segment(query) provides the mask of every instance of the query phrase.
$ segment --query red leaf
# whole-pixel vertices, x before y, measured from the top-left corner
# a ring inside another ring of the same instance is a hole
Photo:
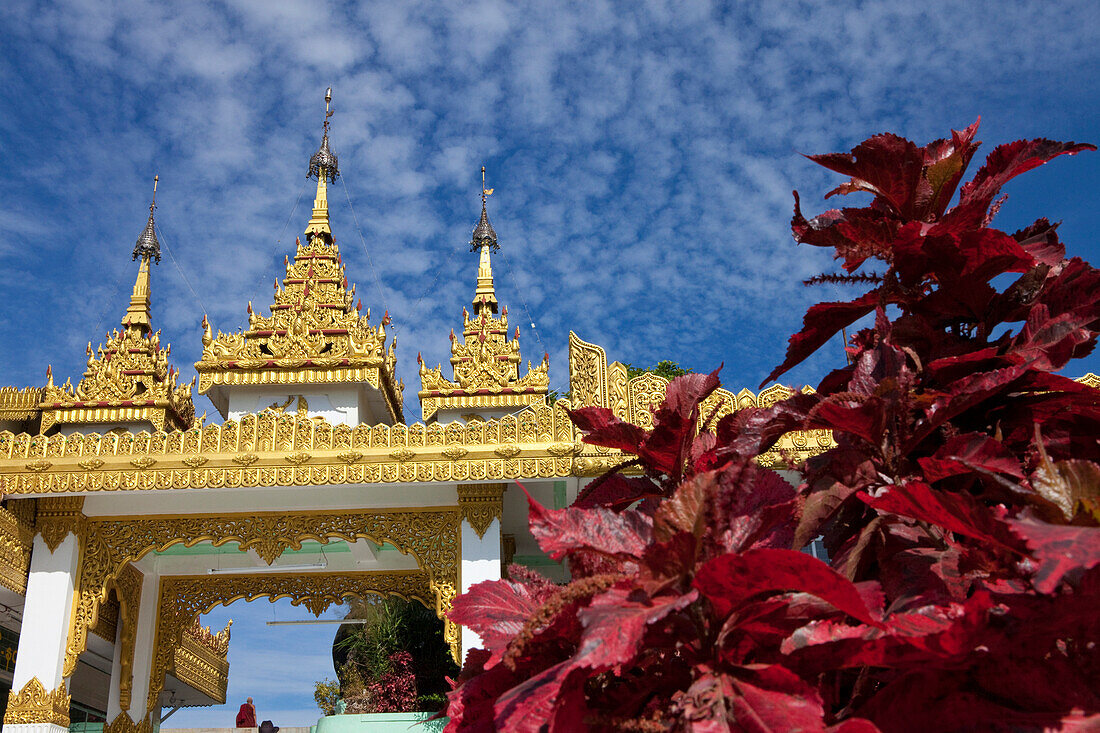
[[[743,669],[732,680],[732,685],[738,694],[730,700],[734,720],[738,723],[740,730],[763,733],[794,731],[825,731],[823,702],[818,691],[791,671],[779,665],[754,666]]]
[[[773,370],[766,379],[761,382],[760,387],[774,380],[794,366],[803,361],[843,329],[874,310],[879,301],[879,294],[875,290],[849,302],[820,303],[811,307],[804,317],[802,330],[790,338],[785,361]]]
[[[646,477],[626,477],[617,472],[611,472],[599,477],[582,490],[572,505],[575,508],[585,508],[606,507],[617,511],[625,508],[642,498],[660,495],[661,487]]]
[[[872,136],[858,145],[848,154],[831,154],[807,156],[812,160],[834,171],[851,176],[851,180],[826,194],[826,198],[838,193],[846,194],[858,191],[866,191],[876,195],[876,201],[889,205],[895,213],[910,212],[924,165],[924,152],[911,141],[889,133]]]
[[[642,428],[620,420],[609,409],[601,407],[586,407],[575,410],[569,410],[568,414],[576,426],[587,433],[584,437],[584,442],[605,447],[614,448],[630,453],[636,453],[638,446],[645,437],[645,432]]]
[[[928,482],[935,482],[950,476],[967,473],[977,468],[992,472],[1005,474],[1022,479],[1024,475],[1019,461],[1005,445],[983,433],[972,432],[959,435],[952,438],[932,456],[917,459]]]
[[[1058,223],[1052,224],[1045,218],[1040,218],[1028,227],[1017,231],[1012,235],[1019,245],[1040,263],[1053,266],[1060,264],[1065,257],[1065,247],[1059,240],[1057,233]]]
[[[532,498],[528,497],[530,531],[542,550],[555,560],[580,551],[590,551],[609,556],[627,556],[639,559],[653,539],[652,518],[635,511],[626,511],[619,513],[600,507],[585,509],[570,507],[558,510],[548,510]]]
[[[651,626],[665,619],[668,615],[687,607],[698,599],[698,591],[692,590],[683,595],[674,594],[650,597],[639,588],[613,588],[594,597],[590,605],[579,612],[579,617],[584,628],[580,643],[573,660],[574,666],[603,670],[628,663],[647,649],[643,642],[646,634]]]
[[[985,163],[972,180],[963,186],[960,196],[960,206],[978,198],[991,201],[1003,185],[1016,176],[1034,168],[1062,154],[1072,155],[1085,150],[1095,150],[1096,146],[1090,144],[1066,143],[1043,139],[1021,140],[1001,145],[994,149],[987,158]]]
[[[737,606],[758,594],[768,592],[805,592],[821,598],[852,617],[872,625],[880,625],[867,607],[858,590],[849,580],[809,555],[798,551],[775,549],[752,549],[740,554],[727,554],[710,560],[700,568],[693,583],[713,604],[719,617],[725,617]]]
[[[968,537],[992,544],[1014,553],[1019,553],[1018,544],[1008,530],[990,511],[967,494],[950,494],[932,489],[928,484],[918,481],[910,481],[902,485],[893,485],[883,494],[875,499],[862,493],[858,498],[880,512],[896,514],[921,520]]]
[[[485,663],[485,667],[492,667],[500,659],[508,644],[519,632],[546,598],[534,596],[527,585],[506,580],[480,582],[472,586],[469,590],[455,598],[453,608],[447,615],[451,620],[476,632],[492,655]]]
[[[1100,564],[1100,528],[1059,525],[1052,524],[1032,519],[1007,520],[1013,532],[1024,540],[1040,565],[1031,582],[1040,593],[1053,593],[1066,576],[1078,570],[1086,570]]]

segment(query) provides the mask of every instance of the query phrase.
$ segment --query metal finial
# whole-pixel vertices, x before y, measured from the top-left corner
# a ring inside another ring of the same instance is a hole
[[[318,151],[311,157],[307,174],[307,178],[319,178],[323,175],[334,183],[339,175],[337,156],[330,150],[327,136],[330,124],[329,119],[334,113],[330,107],[332,90],[330,86],[325,93],[326,109],[323,127],[323,135],[321,145]]]
[[[158,264],[160,260],[160,246],[155,232],[154,211],[156,207],[155,199],[159,175],[155,175],[152,201],[149,208],[149,216],[146,226],[137,240],[132,256],[133,260],[146,257],[152,257]]]
[[[483,246],[488,246],[493,250],[499,249],[496,233],[488,219],[487,210],[487,197],[493,193],[494,189],[488,189],[485,185],[485,167],[482,165],[482,186],[481,190],[482,206],[481,218],[474,229],[471,243],[471,251],[477,251]]]

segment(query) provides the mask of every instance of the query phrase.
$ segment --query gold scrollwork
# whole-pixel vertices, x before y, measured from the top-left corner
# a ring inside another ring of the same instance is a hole
[[[140,722],[135,722],[125,710],[117,715],[114,720],[103,725],[103,733],[152,733],[153,729],[151,721],[151,717],[148,713]]]
[[[505,459],[509,459],[513,458],[521,453],[523,450],[514,444],[498,446],[494,451],[495,454],[500,457]]]
[[[416,456],[416,452],[404,447],[398,447],[388,454],[391,459],[402,463],[408,461]]]
[[[192,468],[197,468],[207,463],[209,459],[204,456],[193,456],[182,459],[182,463]]]
[[[68,534],[73,533],[79,537],[84,518],[82,513],[83,497],[46,497],[38,500],[38,507],[36,525],[37,532],[42,535],[43,539],[51,553],[55,551]]]
[[[295,452],[297,453],[292,453],[286,456],[286,461],[295,465],[301,465],[311,460],[313,455],[305,452]]]
[[[40,459],[27,463],[25,467],[29,470],[34,472],[39,473],[48,469],[53,465],[51,462],[41,459]]]
[[[102,459],[96,458],[91,458],[77,463],[77,465],[86,470],[91,471],[101,468],[105,463]]]
[[[52,724],[66,728],[70,725],[69,708],[71,699],[63,683],[52,691],[47,691],[37,677],[32,677],[17,694],[13,689],[9,694],[6,711],[3,718],[4,725],[32,724]]]
[[[483,538],[493,520],[501,520],[503,509],[503,494],[506,488],[506,484],[495,483],[493,484],[459,485],[457,489],[458,493],[458,501],[463,517],[477,533],[479,538]]]
[[[318,616],[332,604],[342,602],[347,596],[391,595],[422,602],[427,608],[438,607],[437,594],[428,573],[421,571],[369,571],[363,572],[331,574],[313,573],[291,573],[268,575],[212,576],[167,576],[161,580],[158,617],[147,707],[152,710],[164,685],[165,674],[171,666],[174,650],[178,647],[186,629],[194,623],[197,617],[218,605],[227,605],[239,599],[250,600],[265,596],[271,599],[289,598],[294,605],[302,605]],[[452,653],[458,658],[457,638],[447,640],[452,644]]]
[[[344,463],[351,464],[355,463],[362,459],[364,454],[358,451],[347,450],[337,454],[337,458]]]
[[[460,509],[451,507],[408,510],[347,512],[306,512],[290,515],[279,511],[244,515],[196,515],[176,517],[93,518],[84,523],[79,583],[80,594],[74,608],[64,669],[66,677],[74,672],[79,655],[86,649],[88,630],[96,625],[99,604],[106,600],[109,581],[118,576],[123,567],[150,552],[177,544],[191,546],[206,541],[219,545],[235,541],[242,550],[254,549],[269,565],[287,549],[300,549],[302,540],[328,541],[336,538],[352,541],[363,537],[380,545],[387,542],[401,552],[411,554],[429,575],[440,617],[449,609],[457,588],[460,551]],[[446,622],[447,643],[458,644],[458,628]]]

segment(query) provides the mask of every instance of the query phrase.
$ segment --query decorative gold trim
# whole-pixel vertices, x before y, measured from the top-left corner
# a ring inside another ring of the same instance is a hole
[[[153,727],[151,721],[151,717],[148,713],[140,722],[135,723],[129,715],[124,709],[114,720],[103,725],[103,733],[152,733]]]
[[[197,614],[193,624],[186,628],[180,639],[180,644],[174,649],[169,669],[176,678],[221,704],[225,704],[229,669],[227,657],[232,621],[220,632],[214,633],[207,627],[202,627]]]
[[[102,467],[105,462],[101,459],[97,458],[94,458],[83,461],[79,461],[77,465],[84,469],[89,471],[96,470]]]
[[[561,402],[552,407],[542,403],[497,420],[476,423],[336,426],[321,420],[268,412],[181,432],[159,433],[84,434],[41,436],[0,432],[0,492],[12,495],[128,490],[328,485],[436,481],[489,481],[520,478],[554,478],[571,475],[572,458],[549,453],[549,445],[576,442],[576,434]],[[52,465],[39,473],[25,469],[27,462],[47,458]],[[96,471],[87,471],[78,464],[92,459],[104,461]],[[311,457],[308,463],[295,465],[287,457],[307,452]],[[496,449],[512,452],[511,445],[523,451],[520,455],[502,459]],[[137,470],[131,462],[155,459],[156,463]],[[199,456],[208,460],[199,467],[190,464]],[[361,454],[355,461],[346,461],[349,451]],[[466,451],[461,459],[448,458],[458,450]]]
[[[345,463],[351,464],[356,462],[363,458],[363,453],[356,451],[352,451],[348,450],[337,454],[337,458]]]
[[[13,689],[9,693],[6,711],[3,718],[4,725],[32,724],[53,724],[66,728],[70,725],[69,710],[71,697],[67,692],[64,682],[52,691],[47,691],[37,677],[32,677],[17,694]]]
[[[456,506],[417,509],[337,512],[302,512],[289,515],[282,511],[229,515],[202,515],[151,517],[97,517],[84,521],[79,579],[79,600],[75,600],[63,674],[72,675],[80,655],[86,648],[88,630],[96,625],[99,605],[106,600],[110,581],[119,576],[123,568],[154,550],[163,550],[178,543],[189,547],[207,541],[217,546],[236,541],[242,551],[254,549],[269,565],[287,549],[300,549],[303,539],[326,543],[333,538],[354,541],[363,537],[379,545],[389,543],[402,553],[411,554],[428,574],[440,617],[450,608],[458,587],[461,513]],[[458,646],[459,627],[446,621],[447,642]]]
[[[157,463],[156,459],[146,456],[133,459],[129,463],[136,468],[142,469],[146,469],[150,468]]]
[[[452,446],[442,450],[441,455],[450,460],[457,460],[462,458],[468,454],[469,450],[460,446]]]
[[[36,473],[44,471],[51,467],[53,464],[48,461],[39,459],[26,464],[27,469]]]
[[[119,620],[121,624],[121,632],[119,636],[120,650],[120,705],[123,710],[130,710],[133,679],[133,663],[136,645],[136,635],[141,603],[141,595],[144,576],[133,564],[127,564],[120,571],[116,580],[112,581],[119,599]]]
[[[494,450],[494,454],[505,459],[511,459],[523,452],[521,448],[514,444],[510,444],[498,447]]]
[[[1089,372],[1075,380],[1076,381],[1091,387],[1100,389],[1100,375]]]
[[[308,453],[304,452],[295,452],[297,453],[292,453],[286,456],[286,461],[295,465],[299,466],[311,460],[312,456]]]
[[[30,419],[38,415],[38,406],[41,401],[43,388],[37,387],[28,387],[20,389],[8,386],[0,388],[0,420],[21,421]]]
[[[418,601],[440,612],[433,584],[427,572],[417,571],[362,572],[334,574],[308,573],[293,573],[266,575],[168,576],[161,578],[153,658],[147,707],[152,710],[164,685],[165,676],[186,629],[202,614],[219,605],[228,605],[237,600],[252,600],[265,596],[271,599],[290,598],[293,605],[303,605],[311,612],[318,616],[332,604],[342,602],[347,596],[390,595]],[[460,653],[457,638],[451,638],[452,653],[457,661]]]
[[[477,533],[479,538],[483,538],[491,523],[502,518],[503,506],[502,500],[506,485],[501,483],[488,484],[460,485],[457,488],[458,496],[458,502],[463,517]]]
[[[20,595],[25,595],[35,529],[35,500],[30,499],[9,500],[8,508],[0,507],[0,585]]]
[[[209,459],[204,456],[194,456],[182,459],[182,463],[192,468],[197,468],[207,463]]]
[[[70,533],[80,537],[84,518],[82,512],[84,497],[46,497],[38,500],[36,524],[36,530],[42,537],[47,547],[52,554]]]

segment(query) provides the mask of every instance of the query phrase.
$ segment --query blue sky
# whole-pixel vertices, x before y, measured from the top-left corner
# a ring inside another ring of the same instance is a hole
[[[997,144],[1025,136],[1100,142],[1100,5],[1094,2],[742,2],[485,2],[331,4],[314,0],[185,3],[85,0],[51,3],[7,0],[0,13],[0,261],[3,265],[0,384],[42,384],[47,362],[62,381],[83,371],[85,344],[120,322],[136,269],[129,254],[145,222],[151,177],[159,172],[158,219],[169,252],[153,275],[154,319],[186,380],[200,353],[200,322],[205,309],[217,329],[234,330],[246,322],[245,303],[267,306],[273,281],[308,218],[312,189],[303,176],[319,142],[324,87],[334,88],[332,142],[344,174],[330,194],[334,232],[358,293],[376,314],[388,309],[399,332],[399,371],[406,381],[406,414],[416,417],[416,354],[446,364],[449,334],[473,293],[476,259],[466,246],[478,214],[479,166],[488,167],[491,217],[503,248],[496,261],[498,295],[522,329],[525,359],[550,352],[552,386],[567,388],[567,331],[604,346],[611,358],[644,366],[666,357],[701,371],[723,363],[727,387],[754,387],[779,361],[808,304],[849,294],[800,286],[801,280],[833,266],[826,251],[794,245],[788,230],[793,188],[800,189],[807,212],[826,208],[820,197],[838,180],[798,154],[846,150],[871,134],[891,130],[923,143],[982,117],[983,156]],[[1100,154],[1057,160],[1012,182],[997,224],[1010,232],[1042,215],[1061,221],[1069,252],[1100,262],[1096,233]],[[814,383],[843,357],[838,343],[787,376],[794,383]],[[1072,375],[1100,369],[1096,356],[1069,368]],[[362,227],[362,243],[345,197],[345,185]]]

